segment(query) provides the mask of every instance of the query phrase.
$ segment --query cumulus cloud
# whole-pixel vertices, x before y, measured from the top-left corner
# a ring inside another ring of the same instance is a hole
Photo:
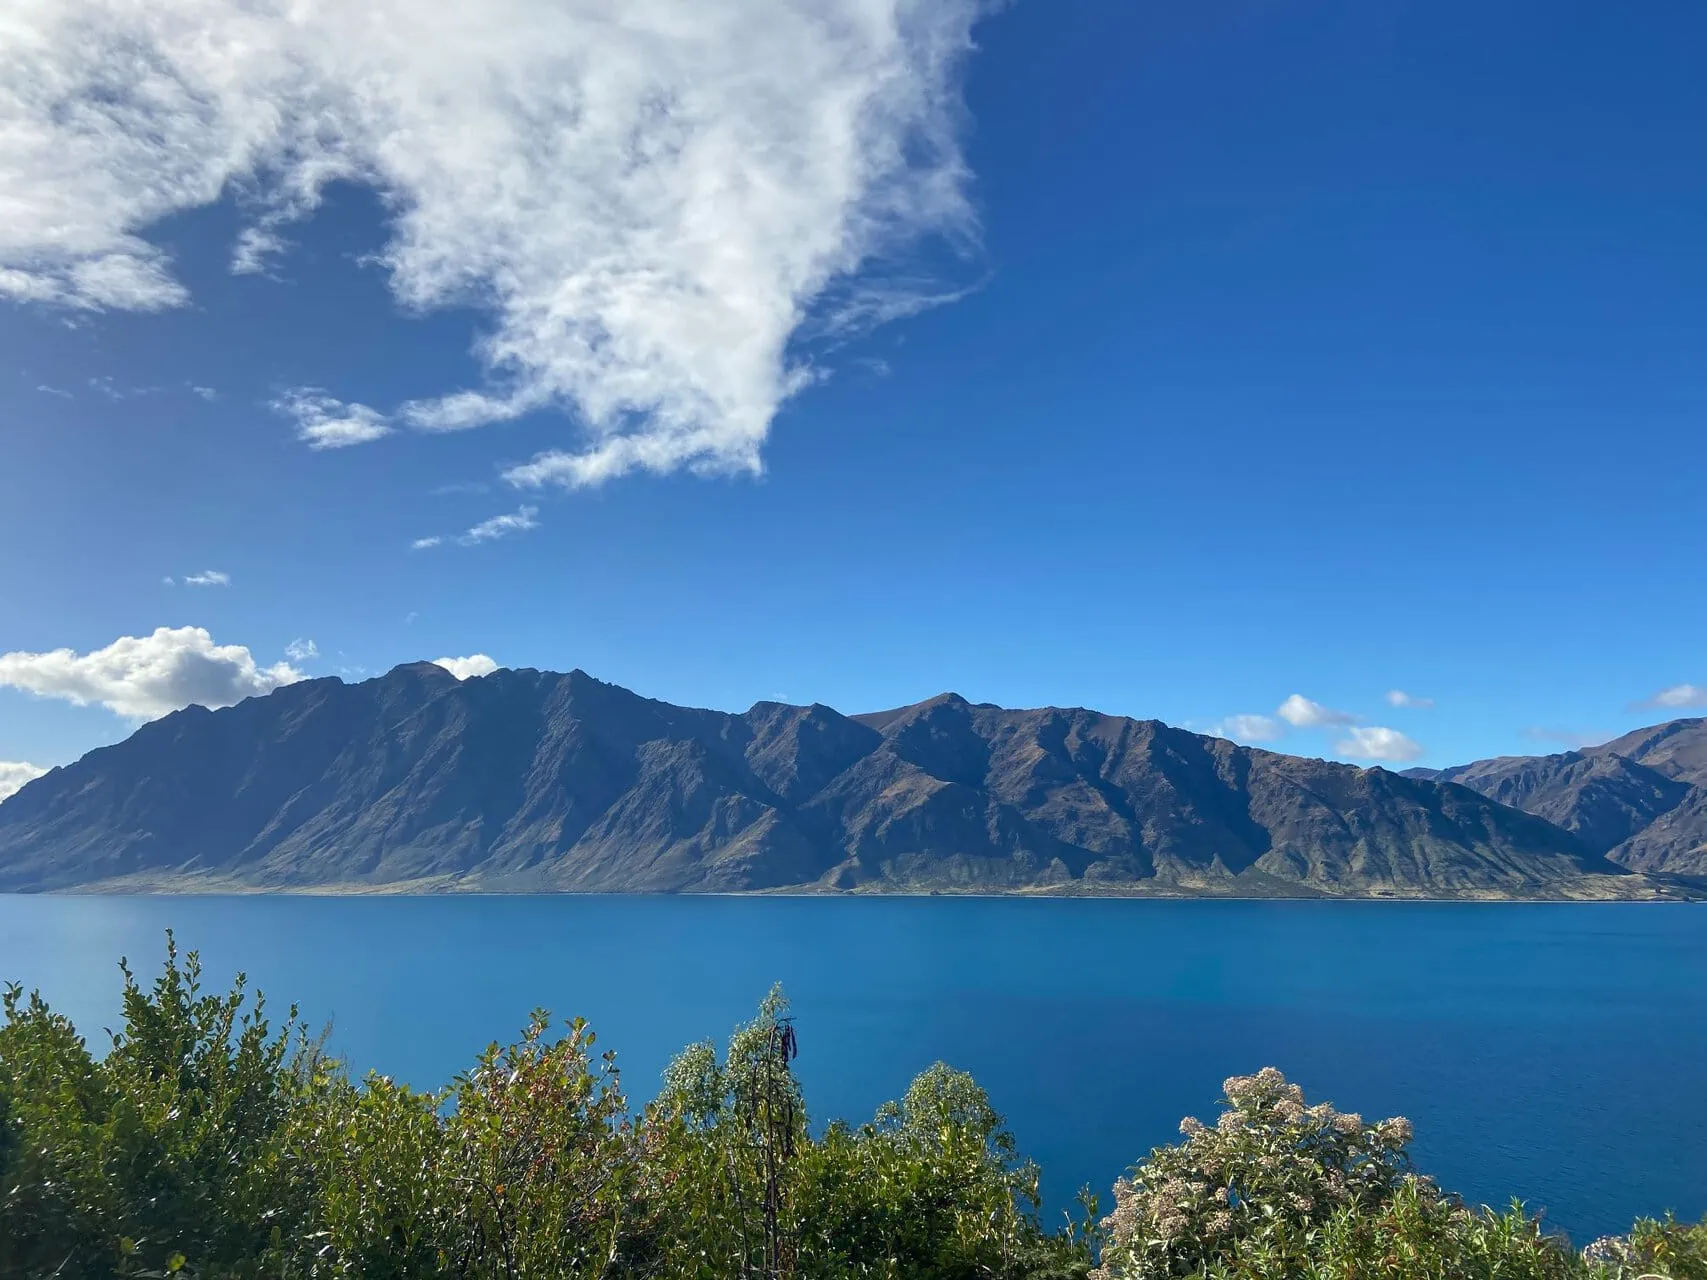
[[[1414,762],[1425,753],[1422,746],[1401,732],[1391,728],[1376,726],[1364,726],[1349,729],[1346,736],[1335,744],[1336,753],[1352,758],[1395,763]]]
[[[428,536],[414,539],[411,544],[411,549],[417,551],[431,549],[442,545],[443,538],[436,536]]]
[[[1207,735],[1243,742],[1264,742],[1276,740],[1284,734],[1284,727],[1276,720],[1268,716],[1253,714],[1232,715],[1206,729]]]
[[[47,770],[26,762],[0,761],[0,802],[19,791],[27,783],[45,774]]]
[[[1396,708],[1429,709],[1434,706],[1434,699],[1420,697],[1398,689],[1388,690],[1385,698],[1389,705]]]
[[[229,586],[231,582],[230,576],[226,573],[215,570],[206,570],[199,573],[186,575],[183,580],[186,585],[195,586]]]
[[[959,77],[984,0],[371,0],[357,5],[321,0],[8,0],[0,61],[0,296],[79,308],[164,309],[188,301],[165,253],[143,236],[159,219],[237,194],[250,220],[233,251],[236,270],[266,271],[331,181],[355,181],[379,191],[392,215],[380,263],[400,304],[415,311],[475,305],[489,316],[476,350],[484,385],[413,399],[389,414],[306,388],[279,402],[312,448],[376,440],[397,422],[428,431],[458,430],[549,409],[577,418],[581,437],[511,472],[515,484],[590,485],[633,470],[759,471],[761,445],[781,404],[816,378],[793,341],[814,332],[879,323],[952,298],[952,289],[913,283],[905,254],[924,237],[968,245],[977,234],[961,149]]]
[[[1651,708],[1677,710],[1707,708],[1707,687],[1686,683],[1670,687],[1657,693],[1640,705]]]
[[[366,404],[342,402],[313,388],[297,388],[273,401],[271,408],[296,422],[297,436],[313,450],[338,449],[373,441],[388,435],[392,429],[384,416]]]
[[[298,638],[287,645],[285,651],[287,659],[293,662],[309,662],[319,657],[319,651],[315,641],[310,638]]]
[[[1295,693],[1287,698],[1277,710],[1276,714],[1292,726],[1302,728],[1340,726],[1355,724],[1357,718],[1351,714],[1329,708]]]
[[[536,507],[524,505],[514,512],[495,516],[472,527],[456,539],[461,545],[470,546],[506,537],[513,533],[531,530],[538,527]]]
[[[499,664],[486,654],[474,654],[464,657],[442,657],[434,660],[434,664],[443,668],[460,680],[488,675],[499,669]]]
[[[144,637],[121,637],[105,647],[81,655],[68,647],[46,652],[13,652],[0,654],[0,685],[80,705],[99,704],[127,718],[153,719],[192,704],[220,708],[304,678],[285,661],[263,668],[244,645],[216,645],[207,629],[198,627],[160,628]]]

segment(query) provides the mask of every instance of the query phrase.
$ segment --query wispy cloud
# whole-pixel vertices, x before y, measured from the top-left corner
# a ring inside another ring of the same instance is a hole
[[[433,660],[435,664],[447,670],[459,680],[463,680],[485,676],[499,669],[499,664],[486,654],[478,653],[464,657],[443,657]]]
[[[48,770],[26,762],[10,761],[0,761],[0,801],[3,801],[20,790],[25,784],[45,774]]]
[[[451,431],[545,410],[565,412],[579,437],[509,473],[514,484],[593,484],[636,469],[755,473],[777,409],[815,378],[791,344],[801,335],[892,320],[953,297],[953,289],[914,280],[902,264],[921,237],[970,244],[977,233],[958,136],[964,115],[958,80],[984,0],[734,0],[708,5],[669,0],[505,0],[272,6],[225,0],[115,6],[98,0],[17,0],[7,13],[12,37],[0,45],[0,187],[9,197],[0,243],[0,296],[77,308],[161,309],[188,301],[165,252],[141,237],[159,219],[247,190],[257,212],[233,253],[236,270],[263,270],[284,250],[291,221],[312,214],[329,182],[348,179],[375,187],[396,211],[380,261],[401,304],[417,311],[473,304],[489,311],[489,329],[476,348],[486,385],[440,395],[433,387],[392,414],[311,392],[284,404],[313,448],[373,441],[397,423]]]
[[[218,400],[218,393],[216,389],[205,386],[190,384],[189,389],[194,395],[207,402]]]
[[[1398,689],[1392,689],[1387,692],[1385,699],[1390,706],[1397,708],[1420,709],[1431,709],[1434,705],[1434,699],[1430,698],[1420,697]]]
[[[121,386],[110,376],[103,375],[88,379],[88,385],[96,392],[113,401],[121,401],[156,394],[161,389],[153,386]]]
[[[312,661],[319,657],[319,651],[315,641],[310,638],[298,638],[287,645],[285,651],[286,656],[290,661],[304,663]]]
[[[187,575],[183,578],[184,584],[190,586],[210,586],[222,587],[229,586],[232,582],[230,575],[224,572],[209,569],[198,573]]]
[[[1326,727],[1351,725],[1357,722],[1358,717],[1346,712],[1334,710],[1296,693],[1291,695],[1281,704],[1276,713],[1280,718],[1295,727]]]
[[[1638,705],[1643,708],[1672,710],[1695,709],[1707,708],[1707,686],[1684,683],[1664,689]]]
[[[1227,717],[1207,727],[1204,731],[1208,736],[1225,738],[1241,742],[1267,742],[1276,740],[1284,735],[1285,727],[1272,717],[1258,714],[1241,714]]]
[[[1539,742],[1563,745],[1571,749],[1595,745],[1608,740],[1614,735],[1606,731],[1540,726],[1529,726],[1522,731],[1525,737]]]
[[[390,434],[392,429],[384,415],[364,404],[343,402],[314,388],[297,388],[272,401],[271,408],[296,422],[298,437],[314,450],[338,449],[370,442]]]
[[[452,540],[459,545],[469,547],[504,538],[516,533],[532,530],[538,527],[538,508],[524,504],[515,511],[494,516],[469,528]],[[432,550],[445,544],[446,538],[436,535],[415,538],[410,545],[412,551]]]
[[[302,679],[302,673],[283,662],[264,667],[257,663],[247,646],[215,644],[208,630],[198,627],[160,628],[145,637],[125,636],[100,649],[80,654],[69,648],[40,652],[0,653],[0,685],[80,705],[99,704],[125,717],[152,719],[191,704],[221,707]]]
[[[473,526],[457,538],[458,543],[466,547],[503,538],[515,533],[531,530],[538,527],[536,507],[523,505],[514,512],[498,515]]]
[[[34,388],[37,392],[65,399],[73,399],[72,393],[66,390],[46,384],[39,384]]]
[[[1362,726],[1349,729],[1346,735],[1335,744],[1335,752],[1349,758],[1391,763],[1410,763],[1420,758],[1426,753],[1422,746],[1398,730],[1380,726]]]

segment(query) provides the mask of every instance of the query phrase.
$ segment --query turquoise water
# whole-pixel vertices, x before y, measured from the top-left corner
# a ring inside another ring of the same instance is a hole
[[[1417,1165],[1472,1200],[1501,1204],[1520,1194],[1580,1241],[1668,1208],[1695,1218],[1707,1212],[1707,906],[1150,902],[1108,900],[673,898],[0,898],[0,977],[38,987],[97,1043],[118,1012],[118,957],[147,974],[157,965],[168,924],[222,983],[239,965],[276,1000],[296,1000],[348,1061],[427,1086],[448,1080],[488,1040],[510,1037],[535,1005],[587,1017],[619,1058],[631,1096],[648,1097],[670,1053],[692,1039],[724,1036],[778,979],[794,1001],[808,1101],[816,1118],[864,1118],[937,1058],[974,1072],[1043,1170],[1052,1205],[1063,1207],[1082,1182],[1106,1193],[1117,1173],[1155,1144],[1172,1140],[1182,1114],[1212,1114],[1222,1078],[1269,1064],[1345,1109],[1415,1121]]]

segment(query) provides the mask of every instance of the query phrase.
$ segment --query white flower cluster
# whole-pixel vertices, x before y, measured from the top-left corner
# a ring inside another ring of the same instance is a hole
[[[1091,1280],[1155,1280],[1191,1272],[1242,1236],[1308,1225],[1343,1207],[1378,1204],[1412,1176],[1405,1149],[1413,1135],[1411,1123],[1400,1116],[1369,1125],[1358,1113],[1340,1112],[1326,1102],[1307,1106],[1301,1089],[1270,1066],[1253,1075],[1232,1077],[1223,1084],[1225,1108],[1212,1127],[1189,1115],[1178,1126],[1185,1142],[1160,1148],[1115,1185],[1115,1209],[1104,1221],[1108,1241]]]

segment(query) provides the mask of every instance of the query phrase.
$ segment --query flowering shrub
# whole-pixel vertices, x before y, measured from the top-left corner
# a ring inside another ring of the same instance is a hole
[[[1619,1237],[1602,1237],[1583,1250],[1583,1257],[1598,1280],[1707,1280],[1707,1222],[1692,1225],[1680,1223],[1669,1215],[1662,1221],[1644,1219],[1636,1223],[1630,1235]]]
[[[1252,1076],[1232,1076],[1223,1085],[1226,1108],[1213,1128],[1189,1116],[1179,1126],[1186,1142],[1159,1149],[1115,1185],[1115,1207],[1103,1225],[1108,1234],[1095,1280],[1148,1280],[1193,1274],[1241,1240],[1278,1241],[1299,1235],[1343,1210],[1371,1210],[1385,1203],[1401,1186],[1413,1185],[1426,1195],[1431,1185],[1411,1173],[1406,1147],[1413,1135],[1409,1121],[1398,1117],[1370,1125],[1355,1113],[1341,1113],[1325,1102],[1307,1107],[1301,1089],[1270,1066]]]

